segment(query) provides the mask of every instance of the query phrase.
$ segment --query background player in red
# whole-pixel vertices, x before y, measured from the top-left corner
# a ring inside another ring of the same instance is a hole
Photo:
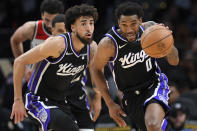
[[[60,14],[56,16],[55,16],[52,21],[52,35],[55,36],[65,33],[66,33],[65,24],[64,25],[65,15],[64,14]]]
[[[42,20],[34,21],[29,21],[24,24],[17,29],[11,37],[10,42],[13,54],[15,58],[16,58],[22,54],[24,53],[23,46],[23,42],[27,40],[31,40],[31,48],[36,47],[34,46],[38,45],[48,38],[51,34],[52,28],[52,19],[57,15],[64,12],[64,7],[62,2],[58,0],[44,0],[41,4],[40,8]],[[32,72],[31,67],[32,69],[32,65],[26,68],[25,77],[26,81],[29,81]]]

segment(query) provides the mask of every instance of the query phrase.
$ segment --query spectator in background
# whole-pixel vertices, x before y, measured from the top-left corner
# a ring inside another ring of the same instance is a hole
[[[195,63],[194,64],[195,58],[194,53],[190,50],[189,50],[185,52],[182,62],[182,65],[187,74],[188,74],[189,78],[191,84],[190,89],[193,89],[197,87],[197,72],[196,68]]]
[[[192,0],[194,1],[193,2],[191,6],[189,18],[187,20],[186,18],[186,23],[192,33],[192,36],[196,37],[197,35],[197,1]]]
[[[192,50],[196,56],[197,54],[197,39],[196,37],[193,41],[192,48]]]
[[[185,105],[179,102],[178,102],[173,105],[169,114],[168,120],[169,124],[168,127],[168,131],[194,131],[191,129],[185,129],[185,124],[187,117],[187,108],[184,106]]]

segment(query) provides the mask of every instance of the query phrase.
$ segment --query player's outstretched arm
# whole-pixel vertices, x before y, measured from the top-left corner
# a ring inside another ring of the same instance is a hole
[[[64,50],[65,49],[65,45],[64,38],[59,36],[57,37],[53,37],[48,39],[43,43],[21,55],[15,59],[14,64],[14,71],[13,75],[14,79],[14,103],[12,109],[12,113],[10,118],[13,119],[14,116],[15,118],[15,123],[17,123],[23,120],[25,115],[26,116],[27,116],[22,98],[22,81],[24,74],[25,68],[27,64],[33,64],[38,62],[50,56],[55,58],[59,57]]]
[[[109,111],[110,117],[114,119],[119,126],[122,127],[126,126],[126,124],[124,120],[119,116],[121,115],[126,116],[119,105],[115,104],[110,95],[109,92],[105,78],[102,70],[103,70],[104,67],[110,59],[112,57],[115,55],[115,47],[112,42],[108,37],[106,37],[102,39],[99,44],[95,55],[93,61],[92,75],[95,81],[96,87],[98,87],[101,94],[104,99],[106,104],[107,104]]]
[[[178,51],[176,47],[174,45],[171,51],[166,57],[167,60],[170,65],[174,65],[174,66],[178,65],[179,61]],[[148,21],[143,23],[142,22],[142,26],[146,29],[149,27],[154,26],[152,25],[159,24],[153,21]],[[160,23],[159,25],[161,25],[167,28],[168,30],[169,28],[170,27],[163,25],[165,24]]]
[[[95,95],[93,99],[90,104],[91,104],[90,109],[90,114],[93,110],[94,112],[93,122],[94,121],[96,121],[100,114],[101,108],[101,95],[99,90],[97,89],[99,88],[93,88],[95,92]],[[92,76],[92,72],[93,58],[95,54],[97,49],[97,45],[96,42],[93,41],[90,46],[90,58],[89,65],[88,65],[90,73],[92,84],[94,87],[95,85],[95,81],[93,77]]]
[[[10,41],[12,52],[15,58],[19,56],[24,53],[23,48],[23,41],[30,40],[32,40],[35,28],[35,21],[30,21],[32,22],[27,22],[23,25],[18,28],[11,37],[10,40]]]

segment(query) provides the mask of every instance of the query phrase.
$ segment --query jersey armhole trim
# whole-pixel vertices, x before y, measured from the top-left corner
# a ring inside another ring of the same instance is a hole
[[[49,36],[47,37],[50,37],[52,35],[48,33],[45,28],[43,20],[41,24],[42,24],[42,29],[45,34]]]
[[[115,47],[115,53],[114,57],[111,57],[113,58],[109,60],[112,62],[113,62],[117,59],[118,53],[118,45],[116,41],[113,36],[107,33],[106,35],[105,33],[105,36],[110,38],[113,42]]]
[[[116,36],[119,36],[117,37],[123,41],[128,42],[126,39],[127,38],[125,38],[117,32],[115,26],[114,27],[113,25],[112,30]]]
[[[33,36],[31,41],[33,41],[35,38],[37,34],[38,22],[37,20],[35,23],[35,26]]]
[[[144,33],[145,29],[141,24],[140,26],[141,29]]]
[[[52,64],[56,64],[62,60],[65,55],[65,54],[67,50],[67,48],[68,46],[66,37],[62,34],[59,34],[61,35],[57,35],[63,37],[65,41],[65,48],[63,53],[57,58],[50,58],[55,61],[52,61],[48,59],[49,57],[45,59],[47,61],[51,63]]]
[[[87,48],[87,64],[89,64],[90,58],[90,45],[88,45]]]

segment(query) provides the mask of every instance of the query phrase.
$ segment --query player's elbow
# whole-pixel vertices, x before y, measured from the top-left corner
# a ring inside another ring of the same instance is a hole
[[[179,58],[177,58],[173,63],[173,64],[171,65],[176,66],[179,64]]]
[[[173,66],[175,66],[179,64],[179,55],[178,50],[174,47],[173,49],[167,56],[168,63]]]
[[[25,64],[24,60],[20,57],[17,57],[14,61],[14,66],[19,66]]]
[[[20,65],[22,62],[21,58],[19,57],[17,57],[14,61],[14,65]]]
[[[175,66],[177,66],[179,63],[179,58],[178,57],[172,60],[168,61],[170,65]]]

